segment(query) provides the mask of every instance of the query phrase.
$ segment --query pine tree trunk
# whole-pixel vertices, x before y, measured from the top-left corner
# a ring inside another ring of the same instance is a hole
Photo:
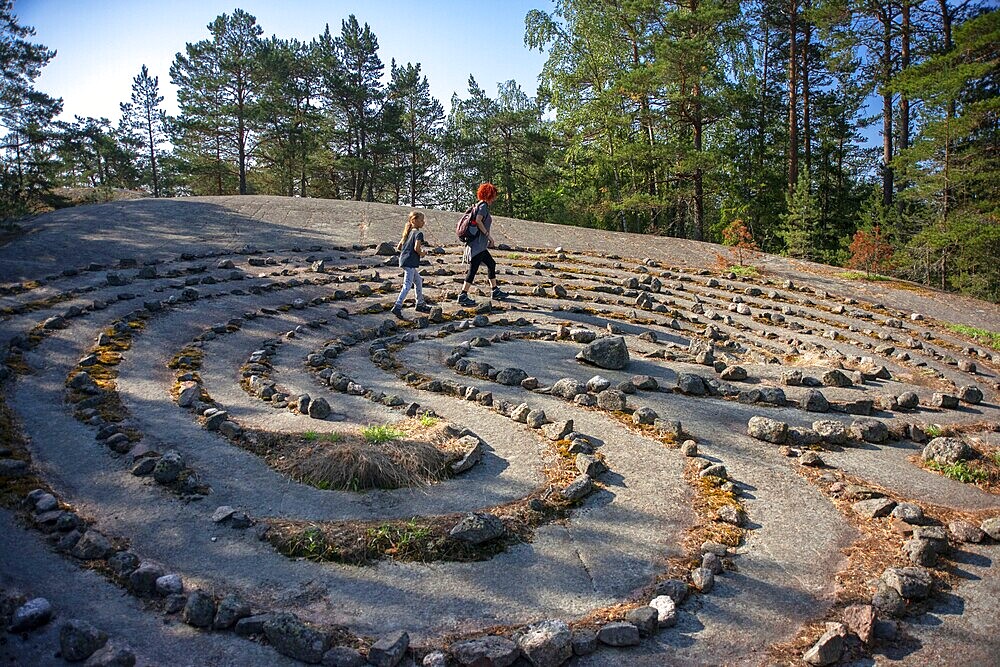
[[[789,136],[788,159],[788,194],[794,193],[798,175],[798,136],[797,97],[798,73],[796,49],[798,0],[790,0],[790,11],[789,34],[790,38],[789,53],[789,111],[788,128]]]
[[[883,137],[883,162],[882,166],[883,184],[883,205],[887,208],[891,207],[893,202],[893,172],[891,164],[893,155],[893,115],[892,92],[890,86],[890,81],[892,73],[892,24],[891,7],[888,3],[885,7],[885,14],[880,17],[883,27],[883,37],[881,62],[883,79],[881,83],[883,91],[882,95]]]
[[[811,25],[806,15],[804,29],[804,39],[802,53],[802,92],[803,114],[803,144],[806,174],[811,174],[811,132],[810,113],[809,54],[811,35]],[[805,11],[811,10],[811,0],[805,0]]]

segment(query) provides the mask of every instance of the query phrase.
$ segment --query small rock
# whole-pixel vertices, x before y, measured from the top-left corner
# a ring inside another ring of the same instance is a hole
[[[983,392],[978,387],[971,385],[959,388],[958,395],[959,400],[969,404],[980,404],[984,398]]]
[[[449,647],[450,653],[459,664],[465,666],[479,664],[489,664],[498,667],[507,667],[515,662],[521,654],[517,643],[505,637],[499,636],[485,636],[478,638],[456,642]]]
[[[114,646],[109,643],[91,655],[82,666],[85,667],[134,667],[136,660],[135,655],[129,650]]]
[[[800,465],[812,467],[823,467],[825,464],[822,458],[815,451],[805,451],[800,455],[799,460]]]
[[[195,591],[188,599],[182,614],[183,621],[187,624],[196,627],[209,627],[212,623],[214,619],[216,611],[216,605],[213,597],[202,591]]]
[[[925,521],[922,509],[919,505],[904,502],[896,505],[892,512],[892,516],[912,525],[922,525]]]
[[[576,478],[560,492],[561,496],[568,501],[574,501],[579,500],[588,495],[594,490],[593,479],[588,475],[584,474]]]
[[[542,425],[542,430],[545,436],[550,440],[557,441],[564,438],[573,431],[573,420],[560,421]]]
[[[601,409],[615,412],[625,410],[627,398],[623,391],[615,389],[607,389],[598,393],[597,398],[597,404]]]
[[[607,645],[617,647],[632,646],[640,644],[640,634],[638,628],[632,623],[618,621],[609,623],[601,627],[597,634],[598,641]]]
[[[884,443],[888,438],[888,428],[885,423],[874,419],[859,419],[851,423],[850,430],[851,436],[858,440],[873,443]]]
[[[697,589],[703,593],[707,593],[711,591],[714,585],[714,574],[710,569],[702,567],[698,567],[691,570],[691,582]]]
[[[632,419],[635,424],[644,425],[650,425],[654,423],[658,417],[657,413],[652,409],[648,407],[640,407],[633,412]]]
[[[572,634],[567,622],[560,620],[545,620],[528,626],[523,632],[518,633],[516,637],[517,643],[523,653],[535,667],[557,667],[573,656],[572,640]]]
[[[932,580],[929,572],[921,567],[906,567],[902,568],[889,568],[884,571],[880,579],[888,586],[896,591],[902,597],[908,600],[918,600],[926,598],[930,592]]]
[[[596,631],[584,628],[585,629],[574,630],[571,641],[573,654],[577,656],[584,656],[592,654],[597,650],[598,640]]]
[[[900,617],[905,611],[906,604],[905,601],[898,591],[888,585],[883,581],[879,581],[876,592],[872,598],[871,602],[879,617]]]
[[[821,420],[813,422],[812,427],[823,439],[827,443],[838,445],[842,445],[846,443],[848,439],[848,431],[844,424],[840,422],[832,420]]]
[[[930,441],[923,449],[922,456],[924,461],[932,460],[940,464],[950,465],[962,461],[970,459],[975,455],[975,451],[965,442],[959,438],[947,437],[938,437]]]
[[[750,418],[747,429],[747,434],[754,438],[775,444],[782,444],[786,441],[788,433],[788,427],[787,423],[760,416],[755,416]]]
[[[306,663],[315,664],[320,662],[329,647],[329,638],[324,634],[306,625],[294,615],[289,613],[268,614],[262,625],[263,632],[272,646],[280,653]],[[239,622],[250,621],[249,617]],[[239,634],[239,623],[236,630]]]
[[[872,639],[875,622],[875,610],[872,605],[856,604],[847,607],[844,611],[843,616],[843,621],[850,630],[860,638],[863,643],[868,644]]]
[[[106,558],[112,552],[112,545],[109,539],[98,531],[92,529],[85,532],[70,553],[75,557],[82,560],[98,560]]]
[[[492,514],[486,513],[469,513],[449,531],[449,536],[473,545],[477,545],[497,539],[504,534],[505,529],[501,520]]]
[[[981,524],[980,529],[995,541],[1000,542],[1000,517],[995,517],[984,520]]]
[[[625,617],[626,621],[636,626],[641,636],[648,636],[654,634],[658,627],[658,611],[651,606],[643,606],[630,610]]]
[[[844,645],[844,639],[847,633],[847,626],[841,623],[827,623],[827,630],[811,648],[803,656],[803,660],[809,664],[821,666],[830,665],[838,661],[843,653]]]
[[[183,582],[181,576],[177,574],[169,574],[158,578],[155,583],[156,592],[160,595],[165,597],[171,595],[183,593]]]
[[[878,518],[888,516],[896,506],[896,502],[886,498],[874,498],[857,502],[852,505],[852,510],[857,514],[863,517],[870,519]]]
[[[577,359],[593,364],[605,369],[620,370],[625,368],[629,362],[629,353],[624,339],[620,336],[608,336],[596,340],[586,345],[577,356]]]
[[[670,596],[664,595],[655,596],[648,605],[657,611],[657,623],[659,628],[671,627],[675,625],[677,621],[676,605],[674,601]]]
[[[959,520],[948,523],[948,529],[953,538],[958,542],[963,543],[980,543],[984,541],[986,537],[986,533],[979,528],[965,521]]]
[[[72,619],[65,622],[60,629],[59,636],[60,652],[63,659],[70,662],[78,662],[87,659],[107,642],[107,634],[84,620]]]
[[[746,520],[746,516],[743,510],[733,505],[724,505],[717,510],[717,518],[721,521],[738,527],[743,525]]]
[[[959,399],[955,396],[942,393],[934,393],[931,398],[930,405],[937,408],[944,409],[957,409],[959,406]]]
[[[832,369],[825,372],[820,378],[823,385],[841,388],[850,387],[854,384],[843,372],[837,369]]]
[[[377,667],[395,667],[402,659],[409,645],[409,634],[401,630],[381,637],[368,651],[368,662]]]
[[[698,450],[697,443],[693,440],[687,440],[682,443],[681,448],[681,453],[685,456],[689,457],[693,457],[698,455]]]
[[[29,600],[15,610],[8,628],[8,632],[15,633],[29,632],[49,622],[52,618],[53,608],[47,599],[40,597]]]

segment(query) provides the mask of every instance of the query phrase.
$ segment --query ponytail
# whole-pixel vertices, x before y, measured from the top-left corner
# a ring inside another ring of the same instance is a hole
[[[402,235],[397,247],[402,248],[403,245],[412,229],[412,223],[408,220],[404,227]]]

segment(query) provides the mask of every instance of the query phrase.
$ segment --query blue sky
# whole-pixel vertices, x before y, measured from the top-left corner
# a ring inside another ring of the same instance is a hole
[[[169,68],[177,52],[184,50],[185,44],[208,38],[207,24],[222,13],[231,13],[237,6],[255,16],[265,35],[309,40],[319,35],[328,22],[333,33],[339,33],[341,21],[353,12],[361,23],[368,22],[379,41],[379,54],[388,72],[389,61],[420,63],[434,95],[448,108],[453,91],[465,98],[470,73],[487,93],[495,97],[497,83],[515,78],[529,96],[534,96],[545,55],[527,49],[523,43],[525,14],[531,9],[552,10],[551,0],[504,0],[500,2],[474,2],[470,0],[367,0],[360,2],[305,0],[248,1],[182,0],[14,0],[14,10],[20,24],[36,28],[34,40],[58,52],[36,81],[38,89],[64,100],[63,119],[71,120],[74,115],[104,117],[117,121],[120,103],[130,99],[132,81],[144,63],[159,80],[167,113],[176,112],[175,89],[169,84]]]

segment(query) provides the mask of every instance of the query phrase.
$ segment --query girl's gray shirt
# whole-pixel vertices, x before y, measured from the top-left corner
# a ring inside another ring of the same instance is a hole
[[[467,244],[463,253],[463,261],[466,263],[470,262],[472,257],[488,249],[488,236],[492,222],[489,206],[486,202],[479,201],[475,213],[475,218],[482,217],[481,227],[479,233],[475,235],[471,241]]]

